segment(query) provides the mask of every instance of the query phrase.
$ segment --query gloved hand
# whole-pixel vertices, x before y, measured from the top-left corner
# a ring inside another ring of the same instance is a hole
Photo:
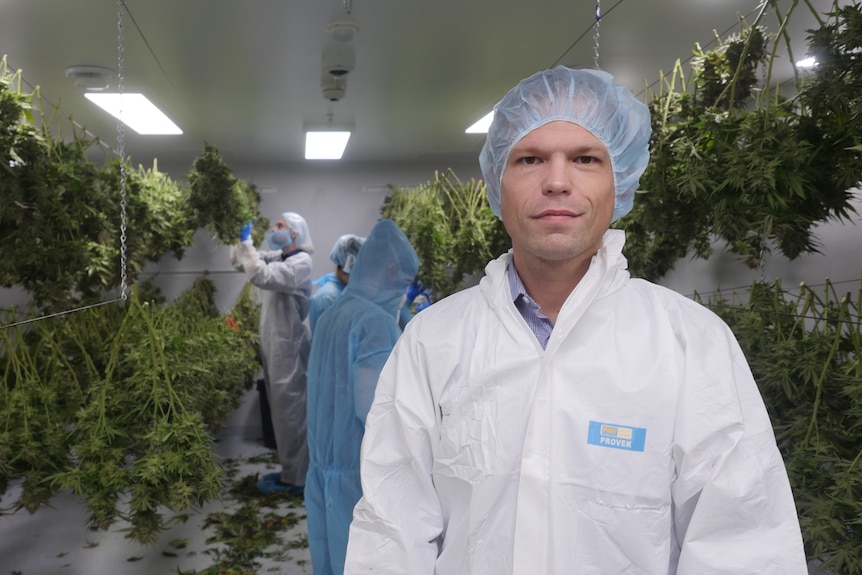
[[[424,291],[416,297],[414,308],[414,312],[418,313],[423,310],[430,306],[433,302],[432,294],[432,290],[429,289]]]
[[[406,291],[407,301],[408,305],[412,304],[414,299],[422,292],[424,286],[420,280],[416,280],[409,285]]]
[[[253,225],[253,221],[249,221],[243,225],[240,231],[239,236],[240,241],[244,241],[250,239],[251,239],[252,229]]]

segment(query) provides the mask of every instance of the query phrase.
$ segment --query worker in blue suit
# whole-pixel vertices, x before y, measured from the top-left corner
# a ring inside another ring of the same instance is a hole
[[[309,547],[315,575],[342,575],[349,528],[354,507],[361,495],[359,460],[366,416],[373,399],[378,376],[402,330],[399,324],[399,314],[407,299],[406,291],[418,272],[418,257],[405,235],[393,221],[383,219],[375,225],[358,254],[348,284],[332,306],[318,318],[313,336],[308,369],[308,436],[310,463],[305,489]]]

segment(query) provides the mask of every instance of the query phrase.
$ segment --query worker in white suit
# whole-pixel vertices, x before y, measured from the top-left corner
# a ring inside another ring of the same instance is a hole
[[[502,220],[512,241],[512,250],[489,263],[479,284],[437,302],[411,320],[383,368],[368,417],[361,453],[362,496],[350,527],[345,573],[429,575],[806,574],[807,569],[793,496],[765,407],[739,345],[726,324],[704,306],[667,289],[629,276],[623,250],[625,234],[609,225],[630,211],[638,183],[649,159],[650,118],[648,108],[605,72],[558,67],[525,78],[499,102],[479,159],[491,208]]]
[[[248,223],[240,230],[239,245],[231,246],[230,257],[232,265],[245,272],[249,282],[260,289],[260,347],[266,391],[271,408],[271,415],[280,470],[265,474],[257,484],[258,490],[265,494],[283,492],[295,496],[302,496],[309,462],[306,410],[307,367],[311,336],[307,323],[311,294],[313,242],[305,219],[297,212],[283,212],[267,237],[269,250],[257,251],[252,242],[252,223]]]

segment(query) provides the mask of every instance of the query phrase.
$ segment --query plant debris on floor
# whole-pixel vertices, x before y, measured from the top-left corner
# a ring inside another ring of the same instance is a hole
[[[226,487],[222,499],[227,505],[225,510],[211,513],[206,516],[203,526],[214,533],[205,541],[213,546],[203,551],[216,561],[213,565],[201,571],[177,571],[182,575],[249,575],[263,572],[260,559],[266,559],[272,562],[296,561],[299,565],[305,563],[305,559],[294,559],[291,555],[292,550],[308,548],[307,532],[304,528],[296,529],[306,517],[303,499],[280,493],[265,495],[258,491],[256,485],[260,478],[260,472],[239,476],[242,463],[263,463],[270,469],[275,467],[274,452],[244,460],[233,459],[225,461]],[[176,548],[182,543],[175,540],[170,544]]]
[[[0,544],[0,553],[8,573],[30,574],[62,572],[71,575],[90,573],[93,565],[114,566],[107,571],[128,573],[175,573],[181,575],[257,575],[261,574],[304,575],[312,572],[308,551],[305,507],[302,497],[293,497],[283,492],[267,495],[260,493],[256,486],[262,475],[277,469],[275,453],[267,450],[259,455],[220,459],[223,472],[222,487],[217,497],[198,509],[171,515],[166,522],[165,529],[154,542],[146,545],[123,536],[132,525],[122,520],[108,530],[85,525],[84,505],[70,494],[59,496],[57,508],[40,510],[34,515],[7,518],[15,524],[0,533],[0,541],[6,538],[6,547]],[[81,528],[54,530],[55,525],[76,525],[79,521]],[[8,546],[10,535],[14,535],[15,545]],[[39,549],[46,543],[49,549]]]

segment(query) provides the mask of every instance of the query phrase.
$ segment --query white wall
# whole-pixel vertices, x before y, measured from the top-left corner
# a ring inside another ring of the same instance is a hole
[[[766,255],[763,269],[752,270],[740,262],[734,255],[724,251],[718,245],[710,260],[688,259],[680,260],[673,271],[658,283],[690,296],[696,291],[707,301],[709,294],[719,288],[729,296],[736,287],[739,293],[745,292],[752,283],[759,280],[774,281],[780,278],[783,290],[793,292],[802,281],[811,286],[821,286],[827,278],[835,285],[838,293],[858,291],[862,277],[862,190],[856,189],[852,203],[857,212],[844,222],[833,221],[822,224],[813,230],[820,246],[821,254],[805,254],[791,261],[776,252]]]
[[[226,159],[236,176],[255,184],[262,192],[261,213],[274,221],[283,211],[295,211],[306,217],[314,243],[314,278],[333,270],[328,254],[336,238],[347,233],[367,235],[379,217],[388,184],[408,187],[434,180],[435,170],[442,172],[450,167],[462,181],[481,177],[477,161],[456,162],[437,159],[412,163],[363,165],[335,162],[269,165],[233,165]],[[862,274],[862,192],[856,190],[854,204],[858,212],[847,222],[830,222],[822,225],[814,232],[822,245],[822,254],[805,255],[792,262],[777,254],[767,256],[762,273],[766,281],[782,278],[783,288],[792,290],[801,281],[818,286],[827,278],[840,283],[840,291],[856,291]],[[215,284],[217,305],[224,311],[232,307],[245,282],[243,275],[229,266],[228,248],[212,240],[206,230],[199,230],[195,237],[195,242],[180,261],[170,257],[146,267],[142,279],[152,277],[169,300],[185,289],[202,273],[207,272]],[[743,291],[761,276],[761,270],[750,270],[731,255],[717,250],[709,260],[680,260],[674,270],[659,282],[688,296],[696,292],[705,296],[717,288],[739,288]],[[28,295],[19,289],[0,289],[0,307],[26,304]],[[158,168],[177,180],[184,180],[191,166],[171,166],[160,163]]]
[[[313,256],[315,278],[335,270],[329,258],[329,252],[337,238],[348,233],[367,235],[378,220],[388,186],[411,187],[434,180],[436,171],[442,172],[450,168],[463,181],[480,177],[478,162],[429,161],[406,164],[353,164],[332,162],[274,165],[261,164],[235,165],[226,160],[237,177],[255,184],[261,192],[261,214],[274,222],[284,211],[295,211],[307,220],[315,248]],[[229,264],[229,248],[213,241],[206,230],[199,230],[195,237],[195,242],[180,261],[168,257],[145,268],[145,277],[154,277],[154,282],[169,300],[191,285],[195,278],[206,270],[215,284],[217,305],[223,312],[233,305],[245,282],[243,274],[235,271]],[[189,170],[189,166],[165,166],[161,161],[158,168],[177,180],[183,179]]]

